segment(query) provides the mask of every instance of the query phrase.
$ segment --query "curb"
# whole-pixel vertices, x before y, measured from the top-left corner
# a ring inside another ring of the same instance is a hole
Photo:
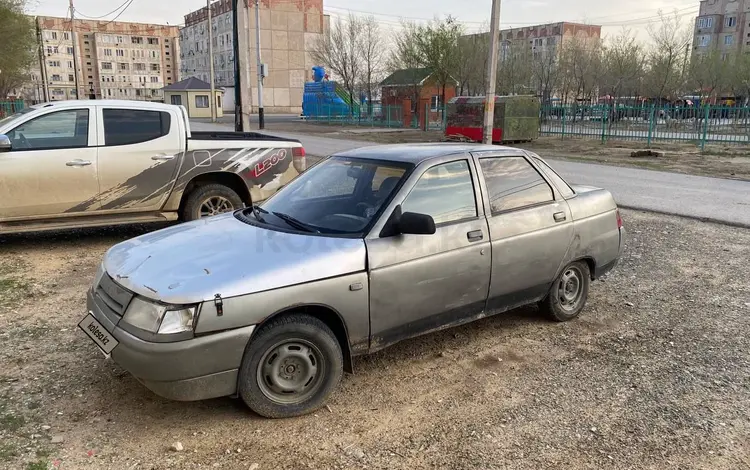
[[[683,214],[638,206],[623,204],[618,203],[618,207],[624,209],[636,210],[646,212],[664,215],[675,216],[698,221],[746,229],[750,229],[750,223],[727,221],[726,220],[709,217],[705,217]]]

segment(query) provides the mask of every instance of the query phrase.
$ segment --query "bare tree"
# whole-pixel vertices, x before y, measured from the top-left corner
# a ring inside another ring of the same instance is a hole
[[[364,60],[361,52],[365,27],[362,19],[350,14],[346,21],[340,18],[333,23],[327,34],[322,35],[315,43],[311,54],[313,59],[329,68],[341,81],[349,96],[351,104],[350,108],[352,113],[354,112],[356,86],[364,68]]]
[[[445,103],[447,85],[455,82],[454,76],[459,63],[459,39],[462,35],[464,30],[462,25],[454,18],[449,16],[444,20],[436,20],[418,27],[418,33],[416,37],[420,56],[423,66],[431,69],[433,79],[441,90],[441,102]]]
[[[640,83],[644,73],[645,55],[644,49],[636,40],[629,30],[623,29],[620,34],[605,43],[602,53],[602,73],[599,80],[599,86],[601,91],[611,96],[615,105],[623,95],[637,96],[640,92]]]
[[[383,73],[386,65],[386,42],[383,36],[379,25],[374,16],[367,16],[362,22],[361,42],[360,47],[363,64],[360,81],[366,93],[368,102],[368,115],[372,115],[372,111],[373,91],[382,78]]]
[[[420,28],[415,22],[402,22],[401,30],[396,34],[393,40],[394,43],[388,63],[388,69],[392,72],[399,70],[409,71],[404,75],[409,87],[412,100],[412,110],[416,111],[417,117],[419,114],[420,83],[423,77],[420,73],[418,69],[423,66],[424,62],[419,45],[421,41],[419,37],[420,33]]]
[[[28,80],[30,68],[34,62],[37,41],[35,39],[35,28],[32,19],[24,14],[25,0],[0,0],[0,25],[2,25],[2,41],[0,41],[0,98],[6,98],[11,91],[20,87]]]
[[[550,45],[552,46],[532,49],[531,53],[531,73],[533,82],[536,86],[537,92],[544,104],[548,104],[551,100],[560,78],[558,57],[559,49],[563,45]]]
[[[531,60],[532,60],[531,50],[525,42],[519,42],[503,41],[500,45],[500,56],[498,65],[497,84],[497,91],[499,95],[522,94],[527,92],[531,89],[533,73]]]
[[[459,50],[456,72],[456,78],[459,84],[458,95],[479,95],[483,93],[486,88],[485,81],[489,47],[489,33],[480,33],[460,37],[458,46]]]
[[[731,86],[731,72],[734,67],[734,61],[735,57],[726,55],[715,49],[703,54],[697,54],[693,56],[687,69],[687,85],[702,98],[711,96],[716,92],[728,91]]]
[[[665,15],[660,12],[660,21],[657,26],[649,25],[648,30],[652,42],[648,57],[648,65],[645,76],[645,89],[653,99],[673,99],[684,87],[682,68],[687,48],[691,42],[692,37],[690,29],[683,24],[680,16],[676,13],[670,16]]]
[[[561,63],[557,70],[562,76],[557,80],[559,88],[565,88],[569,87],[575,98],[591,101],[598,87],[598,83],[602,68],[601,42],[596,38],[590,38],[574,37],[566,42],[560,54]]]

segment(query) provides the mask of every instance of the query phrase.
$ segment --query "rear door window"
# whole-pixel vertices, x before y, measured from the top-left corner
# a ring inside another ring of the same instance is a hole
[[[513,157],[481,158],[480,164],[488,190],[492,214],[507,211],[514,210],[555,200],[552,189],[544,179],[524,157]]]
[[[106,146],[130,145],[150,141],[169,134],[171,123],[170,113],[157,111],[126,109],[105,109],[103,111],[103,121]]]

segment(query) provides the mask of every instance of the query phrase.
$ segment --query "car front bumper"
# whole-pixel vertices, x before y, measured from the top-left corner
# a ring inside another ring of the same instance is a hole
[[[111,351],[111,359],[156,394],[169,399],[183,401],[194,401],[236,394],[238,374],[245,348],[254,330],[254,325],[230,330],[177,342],[159,343],[145,341],[118,327],[110,315],[106,315],[96,301],[94,292],[90,289],[87,299],[88,312],[120,343]]]

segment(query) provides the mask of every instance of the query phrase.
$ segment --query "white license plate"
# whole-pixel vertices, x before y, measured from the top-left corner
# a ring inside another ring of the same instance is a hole
[[[88,314],[78,325],[94,342],[106,355],[109,355],[112,351],[119,343],[91,314]]]

